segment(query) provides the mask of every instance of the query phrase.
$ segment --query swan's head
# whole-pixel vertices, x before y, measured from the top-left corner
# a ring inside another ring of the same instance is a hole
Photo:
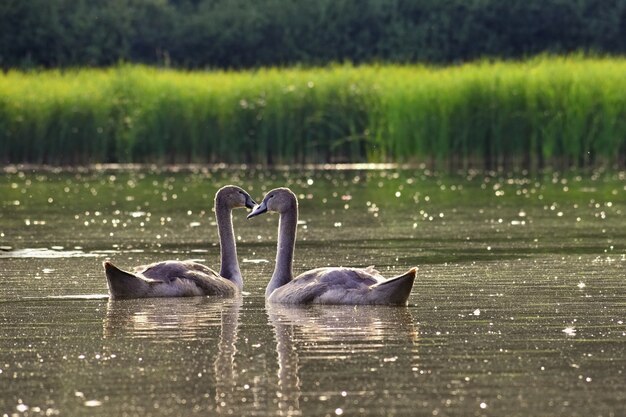
[[[246,191],[239,187],[232,185],[227,185],[218,190],[215,196],[215,206],[222,204],[231,209],[245,207],[251,209],[255,207],[256,203]]]
[[[282,213],[294,210],[297,210],[298,203],[296,195],[288,188],[277,188],[268,192],[261,203],[257,206],[256,206],[252,212],[248,214],[247,218],[250,218],[266,212],[275,212]]]

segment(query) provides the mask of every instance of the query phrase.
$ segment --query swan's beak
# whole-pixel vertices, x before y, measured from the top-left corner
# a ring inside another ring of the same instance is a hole
[[[247,217],[248,219],[264,213],[268,211],[267,206],[265,201],[263,201],[263,202],[255,207],[252,212],[249,213]]]
[[[248,195],[247,194],[245,201],[245,207],[249,209],[252,209],[256,206],[256,202]]]

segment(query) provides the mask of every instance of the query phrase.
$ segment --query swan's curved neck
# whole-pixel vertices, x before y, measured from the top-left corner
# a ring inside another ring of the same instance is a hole
[[[281,213],[279,222],[278,237],[277,252],[274,272],[266,290],[266,298],[276,289],[290,282],[293,278],[293,273],[292,268],[295,243],[298,212],[297,206],[294,206],[292,209]]]
[[[216,203],[216,219],[220,243],[221,262],[220,275],[236,284],[241,289],[243,286],[243,281],[239,267],[238,262],[235,239],[232,221],[232,210],[219,202],[219,199]]]

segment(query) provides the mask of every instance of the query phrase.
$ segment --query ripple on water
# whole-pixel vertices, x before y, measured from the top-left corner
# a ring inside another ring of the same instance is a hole
[[[81,250],[64,250],[49,248],[26,248],[22,249],[18,249],[5,251],[0,251],[0,258],[60,258],[83,257],[97,257],[102,255],[94,253],[87,253]]]
[[[106,294],[76,294],[74,295],[47,296],[45,297],[25,297],[22,299],[31,301],[36,300],[95,300],[108,299],[110,295]]]

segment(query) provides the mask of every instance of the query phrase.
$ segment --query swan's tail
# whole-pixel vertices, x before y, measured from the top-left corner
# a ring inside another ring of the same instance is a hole
[[[391,278],[383,282],[378,283],[371,286],[372,290],[383,293],[376,298],[386,300],[386,304],[406,305],[411,292],[417,272],[417,267],[413,267],[407,272],[399,276]]]
[[[103,264],[108,285],[110,297],[113,298],[135,298],[146,291],[146,284],[134,275],[118,268],[109,261],[105,261]]]

